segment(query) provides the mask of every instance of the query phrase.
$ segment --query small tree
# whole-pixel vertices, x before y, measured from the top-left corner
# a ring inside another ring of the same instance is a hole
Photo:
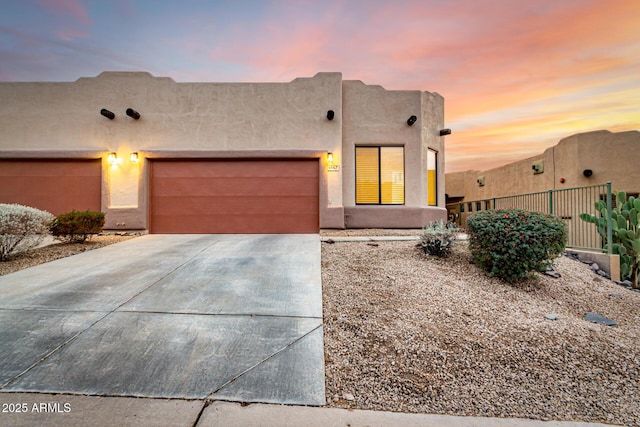
[[[34,208],[15,204],[0,204],[0,261],[6,260],[9,255],[26,251],[37,246],[48,233],[50,224],[54,217],[51,213]]]
[[[595,207],[600,216],[584,213],[579,216],[582,220],[596,225],[597,229],[603,240],[606,251],[611,243],[612,253],[620,255],[620,272],[623,280],[630,280],[635,288],[640,288],[640,199],[631,196],[627,197],[626,193],[622,191],[614,191],[616,204],[611,213],[611,220],[612,242],[608,242],[607,231],[609,215],[606,204],[602,201],[595,202]]]
[[[490,276],[495,276],[510,282],[516,282],[530,277],[531,272],[542,271],[552,265],[553,259],[563,253],[567,240],[567,232],[566,225],[558,217],[519,209],[500,209],[476,212],[467,219],[467,230],[469,234],[469,245],[475,264],[487,271]]]

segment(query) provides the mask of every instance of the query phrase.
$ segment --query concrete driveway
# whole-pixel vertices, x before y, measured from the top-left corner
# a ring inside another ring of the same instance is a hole
[[[0,277],[0,392],[36,392],[168,398],[209,398],[222,400],[317,405],[324,405],[324,371],[320,261],[320,240],[318,235],[148,235]]]

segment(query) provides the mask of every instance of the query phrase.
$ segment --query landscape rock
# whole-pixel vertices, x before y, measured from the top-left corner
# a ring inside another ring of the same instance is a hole
[[[588,321],[592,323],[602,324],[608,326],[617,326],[616,322],[601,315],[595,312],[589,312],[584,315],[584,320]]]
[[[472,258],[466,243],[458,242],[449,258],[428,257],[411,242],[380,242],[377,250],[363,250],[361,242],[346,242],[338,245],[322,245],[322,278],[327,406],[354,409],[493,417],[504,417],[595,422],[613,425],[637,425],[640,409],[634,396],[640,396],[640,381],[630,371],[639,371],[634,356],[640,353],[640,293],[626,291],[597,275],[587,265],[560,256],[553,268],[563,276],[559,279],[540,273],[537,278],[511,285],[492,277],[470,262]],[[623,322],[624,327],[610,328],[584,321],[582,316],[589,311],[598,311]],[[358,393],[354,401],[343,399],[343,392]],[[545,318],[546,314],[558,314],[556,322]],[[613,299],[609,293],[621,293],[624,299]]]
[[[558,319],[560,317],[556,314],[552,313],[550,314],[546,314],[545,317],[546,319],[554,321]]]
[[[594,263],[591,264],[590,267],[593,271],[598,272],[596,271],[600,270],[600,268],[598,264],[594,262]]]
[[[561,274],[553,270],[548,270],[543,273],[546,275],[555,278],[560,278],[562,277]]]

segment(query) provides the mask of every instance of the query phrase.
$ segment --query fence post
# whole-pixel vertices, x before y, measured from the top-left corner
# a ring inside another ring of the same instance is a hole
[[[549,198],[549,210],[550,210],[549,214],[553,214],[553,190],[549,189],[551,190],[548,190]]]
[[[608,255],[612,255],[612,250],[613,244],[612,239],[612,187],[610,181],[606,183],[607,189],[607,241],[607,251]]]

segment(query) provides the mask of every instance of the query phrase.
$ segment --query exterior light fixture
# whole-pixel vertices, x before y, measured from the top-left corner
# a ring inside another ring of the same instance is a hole
[[[118,158],[116,153],[114,152],[112,152],[108,154],[107,160],[109,164],[114,165],[118,163]]]
[[[130,161],[133,163],[137,163],[139,159],[138,154],[137,152],[132,152],[130,155]]]
[[[451,133],[451,129],[450,129],[446,128],[448,129],[443,129],[439,131],[440,136],[450,135]]]
[[[126,115],[134,119],[135,120],[139,120],[140,118],[140,114],[136,111],[131,108],[127,108],[126,113]]]
[[[583,170],[583,175],[588,178],[592,176],[593,175],[593,171],[590,169],[587,169]]]
[[[327,112],[327,116],[326,116],[329,121],[333,120],[335,114],[333,110],[328,110]]]
[[[115,118],[115,114],[112,112],[108,110],[103,108],[100,112],[101,115],[109,119],[109,120],[113,120]]]
[[[332,152],[328,152],[327,155],[327,162],[330,164],[334,163],[333,162],[333,156]]]
[[[410,127],[411,126],[417,121],[417,117],[414,115],[411,115],[407,121],[407,123]]]

